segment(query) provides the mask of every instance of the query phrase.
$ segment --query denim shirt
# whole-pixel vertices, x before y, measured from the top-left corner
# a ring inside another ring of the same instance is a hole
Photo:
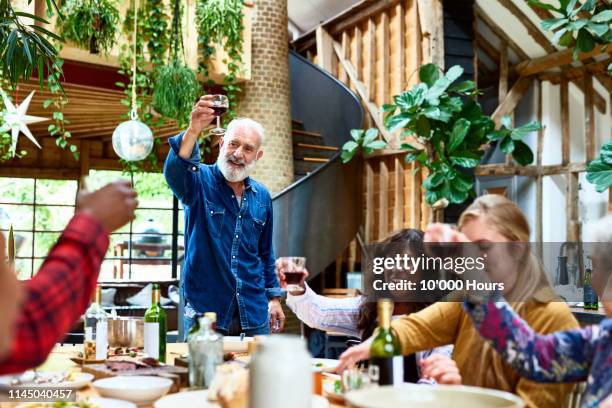
[[[182,159],[178,154],[183,133],[169,139],[170,149],[164,168],[164,174],[171,190],[183,204],[185,219],[185,258],[182,278],[187,302],[200,312],[217,312],[217,327],[227,331],[237,304],[242,328],[246,330],[261,328],[268,324],[268,300],[282,295],[275,272],[275,258],[272,246],[272,201],[269,193],[263,185],[249,178],[244,180],[245,188],[240,206],[217,165],[205,165],[200,163],[200,152],[196,143],[190,160]]]

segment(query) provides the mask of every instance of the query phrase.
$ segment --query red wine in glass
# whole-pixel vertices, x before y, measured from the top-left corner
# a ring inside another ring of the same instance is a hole
[[[227,111],[227,107],[223,106],[213,106],[212,108],[216,117],[220,117],[221,116]]]
[[[285,276],[285,280],[288,285],[299,285],[300,282],[303,276],[303,272],[298,271],[286,272],[288,271],[284,272]]]
[[[222,135],[225,133],[225,129],[222,128],[220,118],[227,110],[229,106],[229,102],[228,98],[224,95],[213,95],[212,100],[212,104],[211,108],[216,116],[216,128],[211,129],[210,133],[216,135]]]

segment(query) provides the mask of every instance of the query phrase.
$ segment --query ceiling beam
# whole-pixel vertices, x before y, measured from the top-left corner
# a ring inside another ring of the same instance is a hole
[[[495,110],[491,117],[498,127],[500,125],[502,117],[514,111],[518,103],[525,94],[529,88],[535,77],[520,77],[510,90],[504,99]]]
[[[526,60],[530,58],[515,41],[498,25],[490,18],[478,4],[475,4],[474,7],[477,15],[481,20],[499,39],[507,42],[510,47],[520,60]]]
[[[560,51],[552,52],[545,56],[527,60],[517,64],[516,69],[519,74],[523,76],[537,74],[559,66],[570,64],[573,62],[573,48]],[[593,51],[586,53],[579,53],[576,61],[582,61],[588,58],[594,57],[602,54],[607,55],[611,55],[612,51],[602,52],[601,47],[595,47]]]
[[[500,4],[504,7],[520,21],[527,30],[529,34],[547,53],[551,53],[556,51],[556,49],[550,42],[550,41],[543,33],[531,20],[512,0],[498,0]]]

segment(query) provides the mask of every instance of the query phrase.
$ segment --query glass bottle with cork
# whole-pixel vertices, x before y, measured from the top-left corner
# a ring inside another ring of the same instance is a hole
[[[145,313],[144,318],[144,351],[147,355],[156,359],[161,362],[165,363],[166,359],[166,344],[167,322],[166,313],[160,302],[160,288],[159,284],[153,284],[152,289],[152,304]]]
[[[401,352],[400,343],[397,335],[391,327],[391,319],[394,307],[393,301],[387,299],[380,299],[377,306],[378,312],[378,327],[375,332],[373,341],[370,346],[370,365],[369,370],[371,374],[377,373],[379,385],[396,385],[402,383],[404,379],[404,361]]]
[[[592,285],[592,271],[589,258],[587,258],[583,283],[583,301],[584,303],[583,308],[586,310],[598,310],[599,306],[599,302],[597,294],[594,289]]]
[[[85,333],[84,344],[84,350],[83,354],[84,360],[104,360],[107,358],[108,342],[108,320],[107,315],[101,305],[101,288],[98,284],[94,293],[94,298],[91,304],[85,312],[85,318],[84,329]]]

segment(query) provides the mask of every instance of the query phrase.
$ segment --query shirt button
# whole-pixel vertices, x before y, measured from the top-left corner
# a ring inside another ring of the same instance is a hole
[[[241,295],[238,293],[235,295],[238,297]]]
[[[236,235],[235,234],[235,238],[238,238],[240,236]]]
[[[231,257],[234,259],[237,257],[234,255]]]
[[[241,218],[241,215],[239,215],[238,218]]]
[[[193,169],[191,170],[196,171],[196,167],[195,166],[191,168]]]
[[[210,211],[211,216],[213,213],[213,211]]]
[[[235,198],[235,196],[233,195],[230,197]]]

